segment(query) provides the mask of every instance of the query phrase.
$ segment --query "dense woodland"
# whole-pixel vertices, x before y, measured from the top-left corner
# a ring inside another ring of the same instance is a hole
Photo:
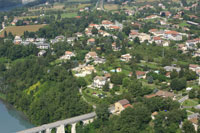
[[[75,116],[86,113],[91,111],[91,107],[82,100],[80,99],[79,92],[79,84],[77,84],[77,79],[73,77],[70,70],[71,66],[67,63],[60,66],[56,66],[54,67],[49,64],[53,59],[50,54],[43,58],[44,57],[38,58],[34,56],[37,55],[38,49],[34,46],[14,46],[13,44],[1,42],[0,46],[1,52],[1,57],[5,57],[3,58],[6,59],[1,61],[0,69],[1,73],[1,82],[4,82],[1,85],[1,92],[6,93],[8,102],[14,105],[18,109],[24,112],[30,119],[34,124],[42,124],[69,117]],[[6,68],[11,68],[7,70]]]

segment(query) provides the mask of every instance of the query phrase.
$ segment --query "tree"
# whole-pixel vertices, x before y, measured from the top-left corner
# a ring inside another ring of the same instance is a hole
[[[4,37],[7,38],[8,34],[7,36],[7,31],[4,31]]]
[[[137,36],[134,40],[135,45],[136,44],[140,44],[140,40]]]
[[[190,90],[189,95],[190,100],[191,99],[196,98],[196,91],[197,90],[194,89]]]
[[[86,83],[85,78],[80,77],[79,79],[78,77],[78,81],[77,79],[79,87],[86,87],[87,85],[87,81]]]
[[[124,77],[126,76],[122,73],[113,73],[111,76],[111,82],[117,85],[121,85]]]
[[[123,85],[123,87],[128,87],[129,83],[131,82],[130,78],[126,77],[127,78],[124,78],[122,83]]]
[[[148,76],[147,78],[148,82],[148,84],[152,84],[153,82],[153,77],[152,76]]]
[[[104,91],[108,92],[109,90],[109,83],[107,82],[103,87],[103,91]]]
[[[108,105],[106,104],[101,104],[97,106],[96,111],[95,110],[98,119],[104,121],[108,120],[110,114],[108,109]]]
[[[92,29],[92,34],[98,34],[98,30],[95,28]]]
[[[61,18],[61,13],[59,12],[57,16],[57,20],[61,20],[62,16]]]
[[[187,83],[185,78],[181,78],[181,79],[176,78],[172,80],[170,84],[170,86],[173,90],[177,90],[178,91],[184,89],[186,87]]]
[[[143,93],[142,87],[142,83],[137,80],[133,80],[135,81],[130,82],[128,88],[129,93],[134,97],[141,96],[142,96],[142,91]]]
[[[102,26],[101,25],[100,30],[105,30],[105,28],[106,27]]]
[[[173,79],[178,77],[179,75],[177,71],[175,70],[173,70],[170,74],[170,78]]]
[[[119,118],[119,123],[121,123],[118,128],[119,129],[121,133],[137,133],[143,130],[147,127],[148,127],[148,124],[151,119],[150,114],[151,116],[151,113],[145,105],[141,104],[138,104],[134,106],[134,109],[133,109],[130,107],[129,107],[123,111],[121,113],[120,120]]]
[[[195,129],[193,125],[190,121],[186,120],[183,124],[183,125],[182,129],[184,133],[196,133]]]
[[[126,35],[128,36],[130,34],[130,30],[131,30],[129,26],[125,26],[127,27],[124,27],[122,31],[125,32]]]

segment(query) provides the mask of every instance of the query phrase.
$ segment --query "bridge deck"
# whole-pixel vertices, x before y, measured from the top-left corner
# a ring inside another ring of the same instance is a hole
[[[55,122],[51,123],[36,127],[21,131],[17,132],[18,133],[34,133],[46,130],[46,129],[50,129],[58,127],[61,125],[66,125],[75,123],[81,121],[93,118],[97,115],[95,114],[97,113],[94,112],[90,113],[82,115],[75,117],[70,118],[68,119],[62,120]]]

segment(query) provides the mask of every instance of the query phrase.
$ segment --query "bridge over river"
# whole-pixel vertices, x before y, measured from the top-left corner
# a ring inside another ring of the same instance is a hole
[[[36,127],[21,131],[17,132],[18,133],[39,133],[43,132],[47,133],[51,133],[51,130],[54,128],[56,128],[56,133],[65,133],[65,126],[68,125],[72,125],[72,133],[73,133],[77,132],[75,130],[76,123],[80,121],[86,122],[87,121],[91,121],[96,117],[96,113],[95,112],[91,112],[93,113],[90,113],[82,115],[76,117],[70,118],[47,124]]]

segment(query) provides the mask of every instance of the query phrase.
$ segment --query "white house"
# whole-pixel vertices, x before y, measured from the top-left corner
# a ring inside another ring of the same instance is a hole
[[[97,53],[95,52],[90,52],[86,54],[85,58],[86,62],[90,61],[90,59],[94,59],[98,58]]]
[[[65,54],[66,55],[64,55],[59,59],[70,60],[72,56],[73,57],[76,55],[74,53],[70,51],[66,51]]]
[[[103,88],[103,87],[107,82],[107,78],[102,76],[96,76],[93,81],[93,86],[97,88]]]
[[[124,54],[123,56],[122,54],[120,60],[123,61],[127,61],[125,62],[131,61],[129,60],[133,57],[129,54]]]
[[[182,36],[179,32],[175,31],[165,31],[164,38],[168,40],[181,41],[182,40]]]

